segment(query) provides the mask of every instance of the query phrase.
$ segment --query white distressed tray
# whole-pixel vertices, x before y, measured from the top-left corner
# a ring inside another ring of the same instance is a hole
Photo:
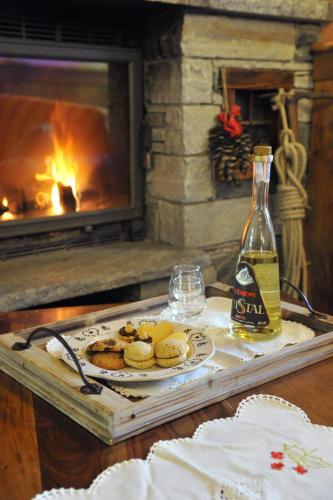
[[[327,358],[333,355],[333,317],[322,320],[310,316],[307,310],[302,307],[283,302],[283,310],[284,318],[304,323],[316,332],[316,336],[310,340],[258,358],[241,365],[199,378],[163,394],[135,400],[122,396],[105,385],[100,395],[85,395],[80,392],[82,382],[78,374],[60,360],[52,358],[45,350],[45,345],[49,337],[42,336],[32,342],[32,347],[25,351],[14,351],[10,348],[18,340],[24,340],[33,329],[0,335],[0,369],[18,381],[84,427],[109,445],[216,402]],[[155,314],[166,305],[167,296],[159,297],[96,312],[63,321],[45,325],[59,333],[70,335],[73,330],[131,315]],[[219,295],[228,296],[229,287],[217,282],[206,290],[209,296]]]

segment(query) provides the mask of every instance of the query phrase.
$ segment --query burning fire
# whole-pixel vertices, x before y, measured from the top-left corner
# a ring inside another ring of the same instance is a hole
[[[8,210],[1,215],[1,219],[4,221],[8,220],[12,220],[14,219],[14,215]],[[1,202],[4,207],[8,208],[8,199],[5,197],[4,197]]]
[[[77,191],[76,172],[77,174],[77,164],[74,157],[72,136],[66,129],[66,122],[61,103],[57,103],[51,117],[51,122],[53,126],[51,133],[51,137],[53,148],[53,154],[45,158],[46,172],[36,174],[37,181],[52,181],[52,186],[49,192],[42,191],[37,194],[36,199],[37,205],[42,208],[52,202],[52,209],[54,214],[59,215],[64,213],[68,207],[77,211],[79,210],[79,199]]]

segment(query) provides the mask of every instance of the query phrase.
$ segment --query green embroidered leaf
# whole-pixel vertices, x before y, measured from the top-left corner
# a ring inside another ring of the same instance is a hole
[[[303,465],[303,460],[306,454],[306,450],[305,450],[297,445],[296,444],[292,445],[287,445],[289,444],[284,443],[284,452],[291,460],[297,464],[299,464]]]
[[[297,465],[300,465],[304,467],[321,468],[332,467],[333,465],[327,462],[313,453],[317,451],[317,449],[312,450],[308,452],[303,448],[295,444],[291,445],[284,443],[283,448],[284,453]]]
[[[305,457],[305,463],[308,467],[317,468],[321,468],[332,467],[332,465],[319,457],[312,455],[308,455],[310,456]]]

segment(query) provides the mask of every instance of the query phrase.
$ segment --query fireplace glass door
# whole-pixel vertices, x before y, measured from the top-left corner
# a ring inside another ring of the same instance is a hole
[[[95,62],[80,60],[45,59],[2,57],[0,61],[0,223],[44,217],[53,217],[109,209],[130,207],[130,180],[129,67],[127,62]]]

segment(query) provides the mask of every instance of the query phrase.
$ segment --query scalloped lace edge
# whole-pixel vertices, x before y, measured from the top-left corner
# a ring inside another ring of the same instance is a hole
[[[199,379],[195,379],[186,380],[182,382],[175,382],[162,389],[158,393],[154,392],[148,392],[140,394],[138,391],[133,392],[133,390],[129,388],[119,385],[120,386],[112,384],[112,389],[118,393],[126,397],[147,397],[153,395],[159,395],[174,389],[175,388],[186,385]],[[223,368],[213,367],[208,367],[208,371],[207,375],[211,375],[219,371],[223,371]]]
[[[247,397],[240,402],[235,413],[234,417],[227,417],[219,419],[215,419],[204,423],[199,426],[196,430],[193,436],[193,439],[197,439],[200,435],[202,431],[212,423],[231,421],[235,420],[241,417],[245,407],[253,403],[258,400],[265,400],[274,401],[293,410],[302,420],[305,425],[312,427],[316,429],[324,431],[333,432],[333,427],[326,426],[317,424],[312,424],[309,418],[306,413],[297,406],[287,401],[280,397],[272,395],[258,394],[259,395],[254,394]]]

